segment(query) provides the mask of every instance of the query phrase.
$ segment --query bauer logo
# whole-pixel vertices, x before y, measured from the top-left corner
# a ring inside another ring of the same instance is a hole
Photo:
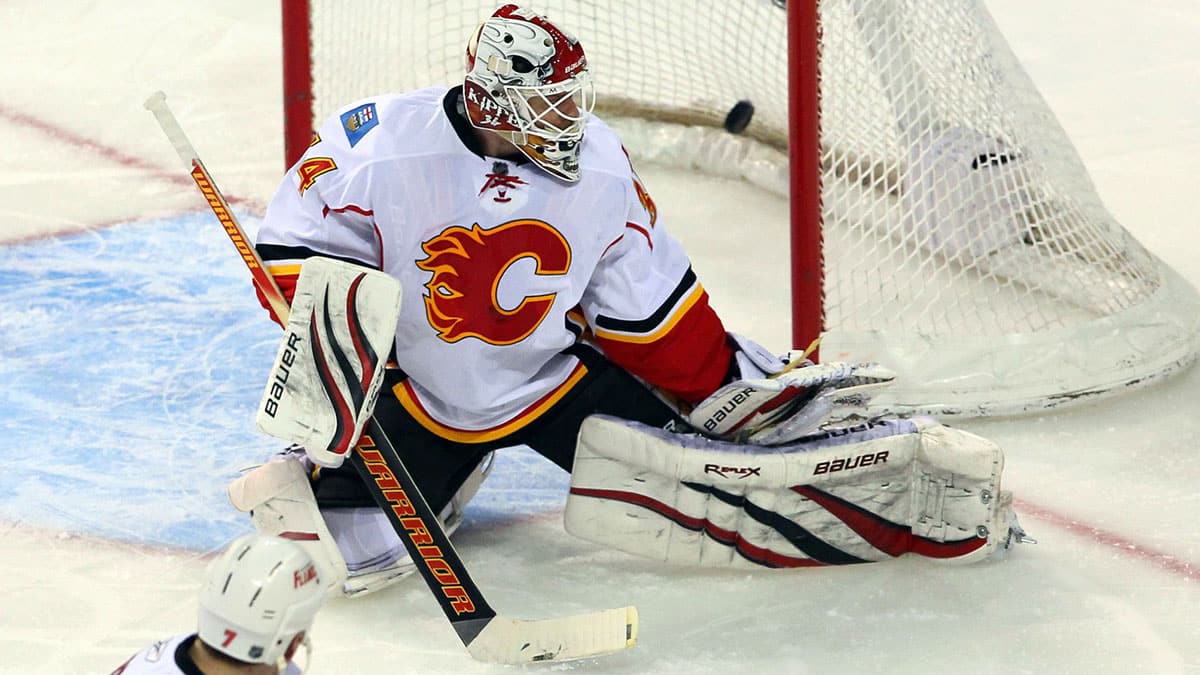
[[[279,357],[269,385],[268,394],[262,411],[273,419],[277,414],[279,405],[286,390],[286,385],[289,379],[291,369],[295,363],[297,350],[302,339],[297,333],[289,332],[282,352]]]
[[[350,146],[354,147],[369,131],[378,125],[375,103],[369,103],[342,114],[340,118]]]
[[[888,450],[875,453],[868,453],[849,458],[841,458],[819,462],[814,469],[813,475],[817,475],[836,472],[879,464],[886,463],[888,456]]]
[[[750,400],[752,395],[756,390],[752,388],[745,388],[735,393],[717,410],[707,419],[702,423],[705,430],[711,432],[718,431],[720,426],[730,414],[743,404]]]

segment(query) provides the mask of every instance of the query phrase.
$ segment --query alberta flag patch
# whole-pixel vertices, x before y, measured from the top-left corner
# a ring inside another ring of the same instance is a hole
[[[354,147],[366,134],[378,124],[375,103],[368,103],[342,114],[340,118],[350,146]]]

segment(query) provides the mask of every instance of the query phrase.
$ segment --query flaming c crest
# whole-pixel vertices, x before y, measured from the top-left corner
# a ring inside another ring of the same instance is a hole
[[[477,223],[468,228],[452,226],[421,245],[426,257],[415,264],[433,275],[425,285],[427,291],[424,297],[427,319],[442,340],[452,343],[472,336],[495,346],[513,344],[529,336],[547,316],[555,298],[555,293],[525,296],[514,309],[501,308],[497,294],[500,282],[511,265],[520,259],[529,258],[535,262],[535,275],[542,276],[566,274],[570,266],[571,252],[564,237],[547,223],[532,219],[521,219],[508,222],[491,229],[482,229]]]

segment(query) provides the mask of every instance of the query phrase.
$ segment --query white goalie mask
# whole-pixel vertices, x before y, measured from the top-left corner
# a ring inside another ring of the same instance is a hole
[[[577,39],[543,17],[510,4],[500,8],[480,26],[468,44],[464,96],[467,115],[474,127],[494,132],[511,142],[534,163],[555,177],[574,183],[580,178],[579,157],[587,119],[596,101],[586,57]]]
[[[243,662],[277,664],[297,634],[309,630],[323,601],[323,588],[310,555],[294,542],[268,535],[253,533],[239,538],[209,566],[199,598],[199,638],[210,648]]]

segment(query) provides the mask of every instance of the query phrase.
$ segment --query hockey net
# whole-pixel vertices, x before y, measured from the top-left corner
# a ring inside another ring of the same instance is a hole
[[[790,57],[819,59],[819,79],[808,84],[819,103],[819,138],[799,144],[807,116],[788,112],[789,42],[785,2],[768,0],[672,0],[538,0],[524,5],[546,14],[580,36],[597,79],[598,112],[617,128],[634,158],[738,177],[766,189],[803,199],[815,213],[792,224],[796,241],[823,241],[823,289],[793,288],[797,325],[824,313],[822,359],[879,361],[898,371],[898,384],[878,404],[892,411],[985,415],[1035,410],[1139,386],[1181,369],[1195,359],[1200,308],[1195,289],[1134,240],[1103,206],[1072,144],[1001,36],[981,0],[824,0],[809,7],[815,20],[795,25]],[[291,160],[307,145],[313,124],[342,104],[370,94],[461,82],[465,40],[498,3],[446,0],[427,10],[409,2],[342,3],[335,0],[283,2],[288,147]],[[819,186],[789,183],[788,140],[819,155]],[[721,128],[737,101],[752,102],[753,118],[740,135]],[[808,31],[812,48],[796,36]]]

